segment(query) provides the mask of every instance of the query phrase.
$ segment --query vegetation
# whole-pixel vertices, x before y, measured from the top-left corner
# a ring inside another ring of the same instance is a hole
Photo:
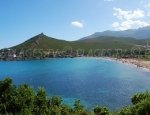
[[[136,46],[137,45],[147,45],[147,42],[150,42],[150,40],[149,39],[145,39],[139,40],[134,38],[126,37],[120,37],[102,36],[92,38],[82,39],[75,41],[70,41],[60,40],[55,38],[49,37],[42,33],[38,35],[33,37],[26,41],[16,46],[10,48],[13,49],[21,50],[36,49],[49,49],[58,50],[56,49],[62,50],[66,47],[70,47],[75,50],[78,49],[83,49],[87,50],[92,49],[113,49],[117,48],[126,49],[130,49]]]
[[[62,98],[56,96],[50,97],[47,96],[46,92],[43,88],[39,88],[35,93],[34,89],[29,86],[25,84],[21,85],[17,87],[13,84],[12,79],[8,78],[5,79],[1,81],[0,82],[0,114],[13,115],[149,115],[150,113],[150,92],[140,93],[137,94],[133,96],[131,100],[133,104],[133,105],[123,108],[119,111],[115,112],[111,112],[105,107],[96,106],[93,110],[89,111],[85,109],[85,108],[80,102],[80,100],[76,100],[73,107],[71,107],[68,105],[62,103]]]
[[[149,39],[144,39],[140,40],[132,38],[117,37],[105,36],[96,37],[94,38],[82,39],[75,41],[66,41],[53,38],[47,36],[42,33],[36,36],[35,36],[21,44],[15,46],[8,49],[1,49],[0,52],[0,60],[17,60],[36,59],[50,58],[57,57],[75,57],[84,56],[99,57],[103,56],[120,58],[129,57],[139,58],[143,59],[150,60],[150,52],[149,47],[146,46],[148,41],[150,41]],[[14,54],[16,55],[14,58]]]
[[[132,100],[133,105],[132,106],[123,108],[119,113],[119,114],[124,115],[149,115],[150,113],[150,93],[148,92],[144,92],[146,93],[139,93],[133,96],[131,100]]]
[[[7,78],[2,81],[0,81],[0,114],[21,115],[88,115],[92,114],[91,112],[87,111],[84,107],[80,102],[80,100],[76,100],[74,106],[75,107],[71,107],[62,103],[62,99],[59,97],[54,96],[49,98],[49,96],[48,98],[46,92],[43,88],[39,88],[36,93],[32,88],[25,84],[21,85],[18,87],[15,86],[10,78]],[[99,107],[99,109],[102,109],[102,111],[100,111],[102,113],[104,109]],[[98,111],[94,111],[97,113],[100,112]],[[103,114],[106,115],[108,114]]]

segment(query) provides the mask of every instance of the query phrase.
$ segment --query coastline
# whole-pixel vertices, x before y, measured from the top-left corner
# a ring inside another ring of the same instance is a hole
[[[136,67],[150,72],[150,61],[142,60],[142,59],[128,58],[123,58],[117,59],[119,58],[106,57],[105,59],[116,61],[120,62],[124,64],[133,65]]]
[[[131,58],[121,58],[107,57],[76,57],[79,58],[92,58],[96,59],[94,58],[101,59],[102,59],[110,61],[114,61],[119,62],[123,64],[131,65],[137,68],[142,69],[145,71],[146,71],[150,72],[150,61],[145,60],[141,59]]]
[[[125,64],[132,65],[138,68],[142,69],[146,71],[149,71],[150,73],[150,61],[145,60],[141,59],[133,58],[121,58],[107,57],[92,57],[82,56],[80,57],[73,57],[76,58],[92,58],[103,59],[111,61],[115,61]],[[1,61],[22,61],[37,60],[41,60],[45,59],[43,60],[48,59],[55,59],[56,57],[54,58],[50,58],[36,59],[32,59],[18,60],[0,60]],[[69,58],[73,58],[71,57],[66,57]],[[58,57],[58,58],[62,58],[60,57]]]

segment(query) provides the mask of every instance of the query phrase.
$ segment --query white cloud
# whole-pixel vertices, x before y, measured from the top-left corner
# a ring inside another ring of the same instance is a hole
[[[140,20],[128,20],[124,21],[119,23],[120,22],[114,22],[112,25],[112,27],[116,29],[117,30],[125,30],[129,29],[142,27],[150,25],[148,23]]]
[[[129,10],[123,10],[119,8],[112,8],[116,11],[115,12],[113,15],[117,17],[117,18],[122,20],[126,19],[124,20],[134,19],[143,18],[145,16],[144,11],[143,11],[139,9],[131,11]]]
[[[78,28],[83,28],[84,27],[83,23],[82,23],[79,21],[74,21],[70,23],[72,24],[71,25]]]
[[[112,25],[112,27],[116,28],[117,27],[120,25],[119,22],[114,22]]]
[[[150,24],[144,21],[145,14],[144,11],[139,9],[134,10],[130,11],[132,10],[123,10],[120,8],[114,8],[115,13],[113,15],[117,17],[118,21],[116,22],[114,22],[112,23],[112,27],[116,29],[117,30],[125,30],[129,29],[142,27],[147,26]]]

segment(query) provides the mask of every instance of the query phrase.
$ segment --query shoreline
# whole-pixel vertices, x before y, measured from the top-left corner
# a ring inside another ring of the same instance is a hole
[[[149,71],[150,73],[150,61],[142,60],[142,59],[128,58],[123,58],[117,59],[119,58],[117,58],[107,57],[103,59],[106,59],[120,62],[124,64],[132,65],[138,68],[142,69],[146,71]]]
[[[106,57],[76,57],[79,58],[93,58],[102,59],[110,61],[114,61],[122,63],[122,64],[131,65],[135,67],[143,70],[146,71],[150,72],[150,61],[140,59],[132,58],[120,58]]]
[[[150,73],[150,61],[142,60],[143,59],[129,58],[121,58],[107,57],[87,57],[84,56],[80,57],[73,57],[76,58],[92,58],[103,59],[111,61],[116,61],[121,63],[124,64],[132,65],[138,68],[142,69],[146,71],[149,71]],[[33,59],[19,60],[3,60],[6,61],[24,61],[35,60],[39,60],[52,59],[56,59],[56,56],[55,58],[51,58],[37,59]],[[66,58],[70,58],[72,57],[68,57]],[[2,61],[1,59],[0,62]],[[58,58],[60,58],[59,56]]]

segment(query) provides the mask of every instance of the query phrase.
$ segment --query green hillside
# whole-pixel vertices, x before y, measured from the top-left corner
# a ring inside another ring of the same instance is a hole
[[[20,44],[5,50],[0,50],[0,56],[1,54],[0,60],[13,60],[18,59],[16,60],[29,59],[40,59],[54,57],[70,57],[89,56],[111,56],[119,58],[124,57],[139,57],[149,59],[149,54],[145,54],[147,53],[147,48],[150,48],[147,43],[150,42],[150,39],[139,39],[122,37],[118,37],[104,36],[92,38],[82,39],[74,41],[67,41],[49,37],[42,33],[40,34],[35,36],[24,42]],[[135,49],[141,48],[143,50],[141,51],[134,51],[134,54],[132,50],[132,49],[136,48]],[[14,50],[10,54],[10,49]],[[121,48],[122,50],[118,52]],[[14,59],[14,54],[16,55],[15,57]]]
[[[129,49],[136,46],[137,45],[146,45],[147,41],[150,41],[149,39],[138,40],[133,38],[114,37],[107,36],[103,36],[95,38],[87,39],[83,39],[75,41],[69,41],[61,40],[50,37],[47,36],[42,33],[38,35],[33,37],[30,39],[16,46],[12,47],[12,49],[25,49],[51,49],[55,50],[57,49],[62,50],[66,47],[70,47],[75,50],[78,49],[83,49],[87,50],[92,49],[114,49],[116,48]]]
[[[64,48],[64,47],[69,45],[69,42],[62,40],[60,40],[50,37],[47,36],[42,33],[38,35],[33,37],[30,39],[16,46],[12,47],[12,49],[25,49],[23,50],[30,49],[55,49],[53,50],[57,49],[61,49]]]
[[[117,48],[128,49],[136,45],[135,43],[135,39],[131,38],[122,38],[114,37],[106,36],[103,36],[95,38],[81,40],[77,41],[85,45],[82,46],[85,46],[87,48],[89,47],[95,49],[99,48],[102,49],[113,49]]]

